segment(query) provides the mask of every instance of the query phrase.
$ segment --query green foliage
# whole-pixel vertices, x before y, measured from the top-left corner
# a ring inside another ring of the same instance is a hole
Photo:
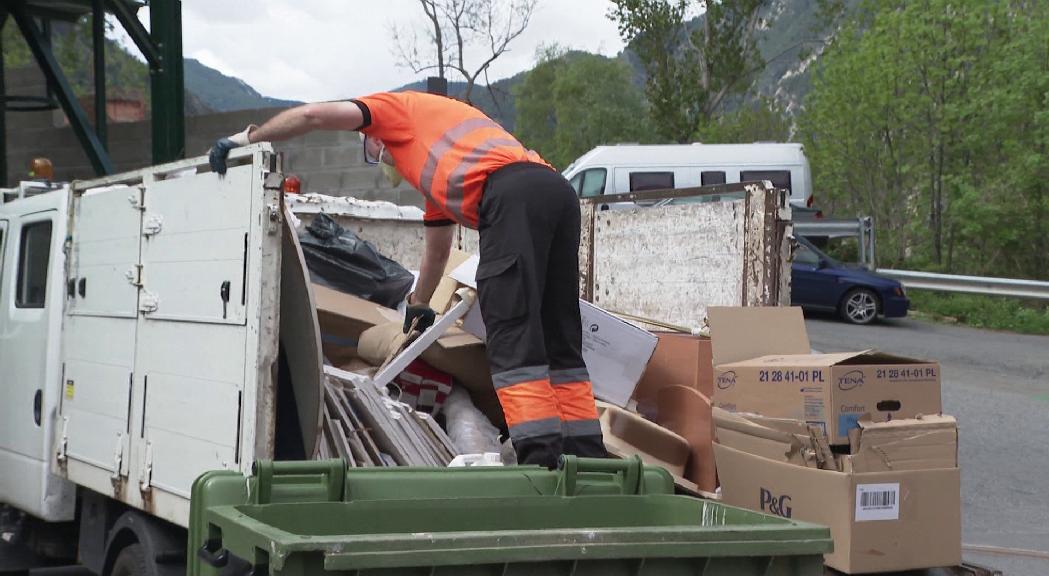
[[[756,47],[754,33],[760,22],[759,10],[769,0],[697,0],[694,6],[705,11],[698,25],[690,29],[688,15],[692,2],[685,0],[612,0],[609,17],[617,23],[620,35],[631,47],[643,64],[647,75],[645,88],[653,122],[660,138],[681,143],[689,142],[715,115],[727,96],[745,92],[753,81],[754,75],[764,64]]]
[[[699,129],[698,140],[705,143],[750,143],[763,141],[770,142],[785,142],[791,139],[791,121],[784,111],[772,100],[760,97],[753,103],[721,115]]]
[[[93,54],[91,20],[90,16],[85,16],[75,23],[54,22],[52,33],[52,50],[61,68],[78,96],[86,96],[93,93]],[[148,93],[147,86],[149,78],[147,65],[130,54],[117,41],[107,38],[105,42],[107,97],[140,97]],[[3,51],[5,68],[13,68],[37,65],[16,24],[9,19],[2,31]]]
[[[817,199],[823,209],[836,216],[873,215],[878,229],[879,255],[883,264],[988,275],[1044,277],[1049,273],[1049,184],[1049,18],[1049,6],[1046,2],[962,0],[869,0],[844,27],[824,54],[804,112],[799,119],[799,131],[812,164]]]
[[[912,308],[917,315],[926,315],[938,320],[951,320],[974,327],[1004,330],[1033,334],[1049,334],[1049,308],[1044,304],[1038,304],[1012,298],[957,294],[948,294],[920,291],[912,291],[907,294],[912,300]]]
[[[630,70],[622,61],[585,53],[564,53],[555,50],[546,54],[536,66],[515,89],[516,116],[515,133],[527,146],[534,149],[555,166],[563,168],[581,155],[597,145],[628,141],[635,142],[651,141],[647,114],[640,90],[632,84]]]

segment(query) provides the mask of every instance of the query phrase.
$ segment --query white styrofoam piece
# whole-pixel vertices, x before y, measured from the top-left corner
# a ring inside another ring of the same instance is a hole
[[[466,313],[473,304],[472,292],[462,289],[457,292],[461,300],[456,304],[395,358],[372,379],[374,385],[381,388],[390,382],[424,351],[451,327]]]

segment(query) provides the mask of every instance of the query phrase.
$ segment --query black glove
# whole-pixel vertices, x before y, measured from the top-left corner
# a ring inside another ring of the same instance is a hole
[[[225,174],[227,170],[227,166],[226,161],[230,151],[239,145],[230,138],[227,137],[217,140],[209,151],[209,163],[213,171],[221,175]]]
[[[414,329],[423,332],[431,326],[432,326],[435,320],[435,311],[427,304],[421,303],[406,306],[403,331],[407,335],[412,329],[412,323],[417,320]]]
[[[210,168],[218,174],[223,175],[227,172],[227,159],[231,149],[243,146],[247,146],[250,142],[248,134],[258,126],[250,125],[242,131],[236,134],[217,140],[208,152]]]

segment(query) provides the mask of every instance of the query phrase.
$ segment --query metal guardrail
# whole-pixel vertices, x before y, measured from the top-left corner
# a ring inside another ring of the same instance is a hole
[[[876,273],[901,281],[907,289],[923,289],[939,291],[1016,297],[1049,300],[1049,282],[1029,280],[943,274],[924,272],[889,269],[878,269]]]
[[[793,223],[794,234],[802,236],[834,238],[855,237],[858,243],[859,264],[867,268],[871,268],[875,260],[876,244],[872,217],[863,217],[855,219],[814,219],[808,218],[800,219],[796,218]]]

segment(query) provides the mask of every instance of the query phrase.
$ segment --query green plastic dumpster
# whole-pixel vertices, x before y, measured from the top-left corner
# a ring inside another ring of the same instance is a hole
[[[536,467],[476,468],[399,468],[347,469],[341,461],[257,463],[252,478],[228,471],[208,472],[193,485],[189,540],[189,576],[237,574],[297,576],[331,574],[376,575],[679,575],[823,575],[823,554],[833,549],[829,528],[770,516],[691,497],[675,495],[672,477],[662,468],[644,466],[640,460],[596,460],[565,457],[560,470],[550,471]]]

